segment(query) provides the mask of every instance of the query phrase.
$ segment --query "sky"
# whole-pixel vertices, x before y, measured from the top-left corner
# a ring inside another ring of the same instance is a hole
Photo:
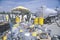
[[[7,11],[5,12],[10,11],[11,11],[11,9],[19,6],[23,6],[29,9],[30,11],[35,12],[36,12],[37,9],[40,8],[41,5],[44,5],[49,8],[56,8],[54,7],[59,6],[60,8],[60,0],[0,0],[0,11]]]

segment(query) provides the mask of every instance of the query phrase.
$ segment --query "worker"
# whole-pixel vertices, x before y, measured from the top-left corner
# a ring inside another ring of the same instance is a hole
[[[7,32],[2,38],[2,40],[7,40]]]
[[[9,17],[10,16],[6,15],[6,21],[9,21]]]
[[[17,15],[15,21],[17,23],[19,23],[21,21],[19,17]]]
[[[34,20],[34,24],[38,24],[39,21],[37,16]]]
[[[41,17],[39,19],[39,25],[41,25],[41,27],[44,23],[44,19],[45,18]]]

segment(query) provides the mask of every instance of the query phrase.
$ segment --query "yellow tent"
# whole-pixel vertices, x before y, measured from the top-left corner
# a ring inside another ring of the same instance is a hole
[[[29,9],[22,6],[18,6],[18,7],[12,9],[11,11],[13,12],[16,11],[14,12],[18,11],[22,13],[19,14],[22,14],[22,19],[23,21],[23,16],[29,14],[30,10]]]

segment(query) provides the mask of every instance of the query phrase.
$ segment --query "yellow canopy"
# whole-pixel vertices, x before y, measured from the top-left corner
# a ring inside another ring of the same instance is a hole
[[[18,6],[18,7],[12,9],[12,11],[18,11],[25,12],[29,12],[29,9],[26,8],[22,6]]]

